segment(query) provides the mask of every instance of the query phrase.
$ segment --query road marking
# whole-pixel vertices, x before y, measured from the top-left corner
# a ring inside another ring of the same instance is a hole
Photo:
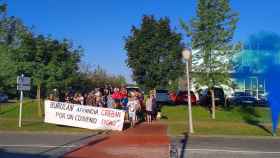
[[[69,148],[78,147],[75,145],[60,145],[62,146],[56,145],[58,146],[54,145],[50,145],[36,144],[30,144],[24,145],[26,144],[18,145],[12,145],[0,144],[0,147],[16,147],[14,148],[18,147],[31,148]]]
[[[228,150],[212,149],[184,149],[187,151],[198,151],[213,152],[223,152],[236,153],[240,153],[255,154],[280,154],[280,152],[273,152],[261,151],[257,151],[241,150]]]

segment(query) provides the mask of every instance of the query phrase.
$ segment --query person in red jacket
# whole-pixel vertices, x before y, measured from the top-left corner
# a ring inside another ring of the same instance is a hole
[[[118,108],[116,109],[121,108],[120,102],[121,102],[122,97],[122,93],[121,93],[119,88],[115,88],[114,91],[113,95],[112,93],[112,98],[114,101],[114,108]]]

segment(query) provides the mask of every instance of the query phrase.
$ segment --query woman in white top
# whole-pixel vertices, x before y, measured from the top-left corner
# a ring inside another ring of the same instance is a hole
[[[137,118],[136,111],[137,113],[137,109],[138,111],[140,107],[140,103],[139,101],[133,93],[128,97],[128,101],[127,105],[129,114],[129,118],[131,123],[131,127],[134,127],[136,123]]]
[[[153,108],[153,98],[151,94],[147,97],[146,103],[146,107],[147,119],[148,124],[152,123]]]
[[[79,92],[78,98],[79,104],[84,105],[84,99],[83,94],[82,96]]]

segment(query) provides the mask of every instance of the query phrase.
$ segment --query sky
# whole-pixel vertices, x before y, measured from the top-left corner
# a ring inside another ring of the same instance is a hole
[[[170,18],[172,27],[185,36],[185,35],[179,23],[180,18],[186,21],[195,16],[197,0],[98,0],[7,0],[1,0],[0,2],[7,2],[8,6],[8,15],[19,17],[27,26],[34,27],[33,31],[38,34],[50,35],[57,39],[61,39],[66,38],[72,40],[76,46],[82,46],[84,50],[83,62],[90,65],[95,68],[99,65],[111,74],[120,74],[126,77],[129,82],[131,82],[131,71],[126,65],[125,61],[127,57],[124,48],[124,38],[130,34],[131,25],[140,26],[142,15],[153,15],[157,18],[166,16]],[[268,31],[280,34],[280,20],[279,22],[280,13],[279,9],[280,4],[280,0],[231,0],[232,9],[240,13],[240,19],[238,23],[238,27],[235,33],[234,41],[246,41],[249,36],[260,31]],[[186,43],[187,38],[184,38]]]

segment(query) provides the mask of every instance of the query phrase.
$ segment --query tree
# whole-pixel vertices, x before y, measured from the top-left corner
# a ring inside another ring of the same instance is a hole
[[[116,87],[120,87],[123,86],[127,84],[126,79],[124,76],[120,75],[113,75],[111,78],[111,79],[112,84],[110,84]]]
[[[16,81],[16,67],[11,57],[12,56],[12,52],[14,48],[18,47],[21,40],[22,35],[28,33],[28,30],[26,26],[24,26],[20,19],[19,19],[15,17],[11,17],[7,16],[7,6],[4,2],[4,4],[0,4],[0,91],[4,91],[10,95],[15,96],[16,92],[16,87],[15,89]]]
[[[13,50],[12,58],[16,67],[16,74],[24,74],[31,77],[33,82],[37,88],[38,110],[39,108],[38,114],[41,115],[41,92],[44,87],[44,92],[48,92],[54,89],[58,89],[60,92],[65,90],[76,79],[78,72],[78,63],[79,65],[82,50],[78,48],[79,49],[73,49],[71,43],[66,40],[61,41],[55,40],[50,37],[45,37],[41,35],[36,36],[31,33],[24,35],[21,40],[20,46]]]
[[[182,74],[183,70],[183,65],[181,56],[181,52],[183,48],[182,40],[181,35],[170,29],[170,22],[167,17],[156,20],[153,16],[149,16],[145,15],[142,19],[142,23],[139,29],[133,25],[132,27],[130,36],[126,37],[125,42],[125,48],[127,52],[128,57],[127,62],[128,67],[132,69],[133,75],[133,79],[142,87],[147,90],[154,88],[167,88],[169,81],[174,81]]]
[[[72,43],[66,39],[61,41],[56,40],[50,37],[46,37],[42,35],[36,35],[27,27],[23,23],[19,18],[7,16],[7,4],[0,4],[0,90],[10,93],[16,93],[16,76],[23,74],[32,78],[32,85],[31,93],[34,94],[34,88],[37,93],[37,97],[39,101],[41,101],[41,93],[45,94],[49,91],[55,89],[59,89],[60,91],[64,91],[79,78],[79,72],[78,74],[80,60],[83,50],[79,47],[74,49]],[[38,107],[40,112],[40,102]]]
[[[212,113],[212,118],[215,119],[215,99],[213,88],[222,84],[230,84],[230,79],[229,72],[231,68],[230,60],[237,49],[239,45],[235,45],[230,41],[232,41],[237,22],[238,22],[238,14],[231,9],[230,5],[229,0],[199,0],[195,18],[191,19],[189,23],[185,23],[181,21],[181,23],[191,40],[192,49],[196,50],[197,52],[193,54],[193,76],[196,82],[201,85],[206,85],[210,90],[212,98],[212,110],[210,110]]]
[[[11,94],[13,94],[13,90],[14,92],[15,88],[13,88],[16,83],[16,79],[15,68],[16,68],[14,64],[10,64],[14,62],[11,60],[9,51],[10,51],[7,46],[3,45],[0,44],[0,92],[4,91],[5,92]]]
[[[86,88],[91,88],[87,90],[92,90],[92,88],[100,87],[104,87],[110,85],[114,87],[120,87],[126,84],[126,78],[121,75],[115,75],[109,74],[106,70],[99,66],[97,66],[97,68],[92,71],[84,72],[83,73],[85,78],[87,78],[83,81],[86,81],[86,79],[89,86]]]

